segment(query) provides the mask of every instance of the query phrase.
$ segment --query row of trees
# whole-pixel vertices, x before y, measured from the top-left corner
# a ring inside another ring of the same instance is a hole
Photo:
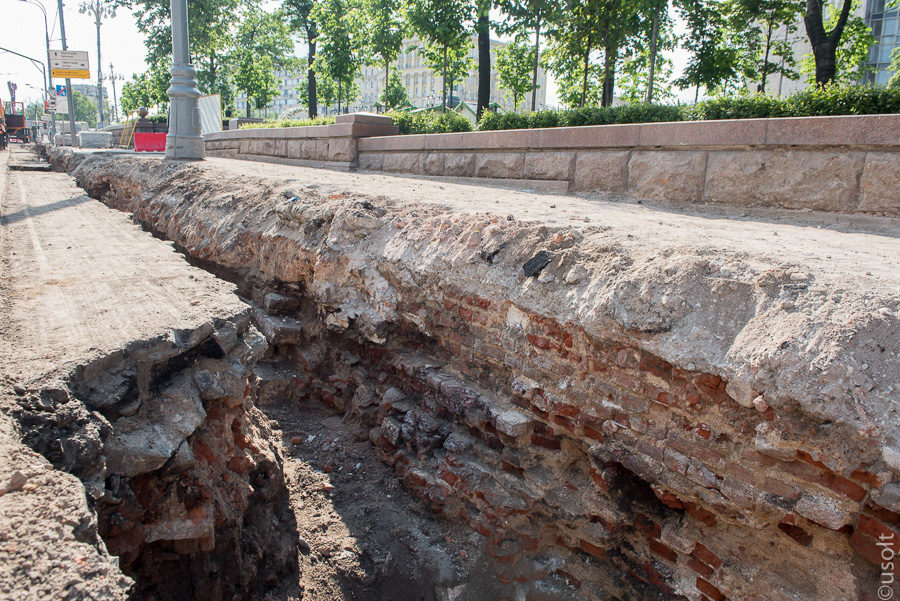
[[[510,91],[515,104],[538,87],[538,66],[543,64],[558,80],[561,101],[569,106],[611,105],[614,93],[629,101],[658,101],[673,97],[673,87],[718,94],[743,88],[746,81],[757,82],[760,92],[774,76],[796,79],[803,73],[818,85],[854,78],[874,39],[862,19],[850,16],[858,0],[580,0],[284,0],[276,12],[266,12],[253,0],[189,0],[191,50],[202,93],[221,93],[224,106],[233,106],[236,91],[246,93],[249,107],[265,108],[278,93],[277,70],[305,76],[306,83],[297,92],[313,118],[320,103],[344,106],[358,97],[357,78],[363,65],[380,65],[388,83],[381,101],[392,107],[406,101],[399,75],[390,69],[403,50],[403,39],[414,35],[422,41],[417,50],[428,67],[442,79],[442,105],[455,84],[472,70],[471,48],[473,36],[477,41],[479,115],[490,103],[492,31],[511,37],[512,41],[497,53],[495,66],[501,85]],[[170,52],[168,0],[119,0],[137,13],[139,29],[147,36],[149,70],[124,86],[121,102],[125,108],[165,104]],[[812,55],[798,62],[791,49],[801,18],[812,47]],[[679,45],[691,55],[684,72],[673,78],[673,67],[665,52]],[[293,56],[295,37],[309,45],[306,65]],[[676,13],[687,29],[680,37],[673,31]],[[490,13],[498,8],[504,16],[499,22],[491,22]]]

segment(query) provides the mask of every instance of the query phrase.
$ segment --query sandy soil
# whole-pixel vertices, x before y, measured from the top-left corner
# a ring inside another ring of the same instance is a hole
[[[246,308],[233,294],[233,286],[191,266],[166,243],[143,231],[125,216],[84,195],[65,174],[10,171],[6,175],[6,190],[2,200],[2,297],[5,304],[0,319],[0,372],[26,384],[57,371],[61,373],[137,341],[169,336],[175,330],[197,327],[215,317],[231,315]],[[12,146],[13,159],[24,160],[33,155],[23,148]]]

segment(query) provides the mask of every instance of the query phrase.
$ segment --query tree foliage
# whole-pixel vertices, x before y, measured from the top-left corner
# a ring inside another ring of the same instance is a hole
[[[411,28],[426,44],[424,55],[432,70],[437,74],[437,65],[440,65],[440,73],[442,77],[442,108],[446,109],[448,82],[468,71],[467,69],[459,73],[470,45],[469,32],[465,24],[473,12],[473,7],[469,0],[410,0],[407,12]]]
[[[749,80],[758,83],[757,91],[765,92],[768,76],[780,74],[789,79],[796,80],[799,76],[794,69],[796,62],[789,39],[797,30],[797,23],[805,8],[805,0],[728,0],[726,5],[729,16],[729,24],[741,46],[740,67],[742,75]]]
[[[169,100],[167,93],[171,75],[170,74],[171,59],[164,61],[160,64],[154,65],[151,69],[140,74],[134,74],[131,80],[125,83],[122,88],[119,100],[123,111],[127,113],[136,110],[141,107],[156,108],[162,112],[166,112]]]
[[[317,91],[317,74],[314,66],[317,50],[318,26],[314,16],[314,12],[317,5],[321,0],[283,0],[282,9],[287,17],[292,32],[299,33],[301,39],[308,44],[307,65],[307,81],[306,101],[311,119],[316,117],[318,104]]]
[[[718,0],[678,0],[677,9],[688,26],[688,31],[683,40],[683,47],[690,52],[691,56],[683,74],[673,83],[682,89],[694,87],[696,102],[701,86],[709,93],[725,91],[739,82],[739,49],[728,36],[730,32],[722,2]]]
[[[387,110],[391,110],[409,105],[408,91],[403,84],[399,70],[395,68],[390,71],[387,82],[380,99]]]
[[[263,109],[279,94],[278,87],[280,81],[275,74],[276,70],[285,70],[290,73],[295,72],[299,67],[297,59],[293,55],[293,44],[286,26],[281,12],[268,13],[254,6],[245,10],[241,16],[240,23],[235,35],[230,58],[234,71],[233,76],[236,89],[245,93],[247,100],[247,115],[250,115],[251,105],[258,109]]]
[[[892,51],[890,67],[889,68],[892,74],[888,83],[888,87],[900,89],[900,45]]]
[[[535,51],[534,47],[518,39],[510,42],[503,48],[498,49],[495,53],[497,57],[496,66],[498,78],[501,86],[507,90],[507,95],[512,97],[514,108],[517,112],[520,100],[528,93],[532,91],[532,68]]]
[[[369,57],[365,29],[365,22],[362,18],[360,7],[355,0],[327,0],[317,6],[314,15],[319,26],[319,35],[318,39],[319,49],[314,65],[317,72],[326,75],[337,87],[336,96],[339,113],[345,102],[345,91],[353,86],[361,66]]]
[[[89,128],[93,128],[97,126],[98,112],[97,104],[88,97],[76,91],[72,90],[74,104],[75,120],[86,122]],[[63,113],[57,112],[57,120],[69,120],[68,111]],[[67,103],[62,101],[61,106],[67,109]]]

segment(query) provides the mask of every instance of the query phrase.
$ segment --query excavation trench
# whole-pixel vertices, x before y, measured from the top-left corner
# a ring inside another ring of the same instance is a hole
[[[878,581],[872,534],[898,528],[895,402],[897,294],[888,287],[864,290],[853,284],[853,265],[792,264],[759,246],[733,251],[724,230],[711,248],[645,224],[629,209],[608,209],[641,228],[536,221],[359,190],[393,181],[298,170],[296,178],[251,175],[232,161],[202,166],[52,151],[53,165],[69,170],[88,193],[178,246],[193,263],[235,283],[251,309],[234,323],[238,340],[264,335],[266,349],[235,362],[232,349],[203,342],[134,385],[156,387],[157,397],[188,376],[204,403],[206,422],[187,438],[195,465],[175,474],[176,451],[161,468],[101,485],[100,533],[145,594],[166,598],[227,598],[243,595],[321,599],[843,599],[860,597]],[[149,511],[186,512],[173,529],[194,528],[200,535],[173,541],[170,534],[146,534],[158,518]],[[107,421],[125,420],[132,393],[116,388]],[[417,182],[417,195],[477,193]],[[845,234],[808,232],[796,226],[794,237],[811,236],[826,247]],[[771,226],[731,222],[736,240]],[[207,339],[223,338],[214,326]]]

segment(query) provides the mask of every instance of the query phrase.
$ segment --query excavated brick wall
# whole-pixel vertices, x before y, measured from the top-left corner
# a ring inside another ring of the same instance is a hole
[[[733,345],[763,322],[808,301],[811,274],[775,268],[753,270],[733,257],[683,258],[680,264],[658,262],[638,267],[622,249],[608,247],[593,254],[611,273],[622,274],[608,300],[594,284],[598,263],[588,263],[579,235],[570,228],[529,223],[487,214],[460,214],[421,205],[411,207],[348,192],[331,194],[224,181],[221,174],[99,158],[85,160],[74,171],[81,184],[217,271],[236,280],[256,303],[256,321],[278,356],[291,361],[299,372],[289,383],[258,382],[259,394],[309,395],[334,405],[363,431],[402,480],[437,512],[464,521],[486,538],[500,580],[526,598],[745,600],[770,599],[877,599],[885,540],[900,534],[895,430],[885,408],[897,401],[888,382],[896,377],[895,319],[890,309],[868,319],[843,313],[844,324],[876,345],[864,368],[883,374],[864,383],[832,365],[809,366],[819,330],[810,331],[805,350],[798,340],[768,341],[755,351],[753,364],[707,361],[705,370],[688,359],[699,355],[689,341],[665,342],[687,315],[708,310]],[[670,278],[664,293],[644,288],[630,306],[621,290]],[[579,314],[565,298],[585,293]],[[547,593],[551,580],[567,585]]]

